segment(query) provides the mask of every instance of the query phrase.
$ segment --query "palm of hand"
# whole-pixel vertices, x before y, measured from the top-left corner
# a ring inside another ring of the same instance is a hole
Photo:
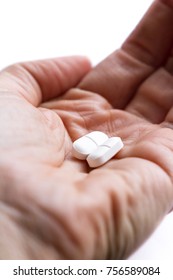
[[[68,135],[67,147],[65,160],[57,173],[59,175],[67,172],[67,179],[62,181],[70,188],[65,187],[65,196],[67,201],[67,205],[71,205],[69,212],[73,213],[72,217],[68,218],[68,212],[66,219],[69,224],[69,219],[74,222],[68,232],[74,232],[84,251],[77,252],[75,258],[81,258],[85,252],[84,257],[89,258],[125,258],[150,233],[151,227],[155,227],[155,216],[161,214],[163,210],[168,211],[168,201],[172,196],[171,171],[171,160],[172,154],[171,145],[171,141],[173,134],[172,130],[161,125],[156,125],[125,110],[116,110],[101,96],[91,92],[76,89],[72,89],[65,94],[61,99],[49,102],[42,106],[54,110],[61,118],[65,126],[63,134]],[[94,170],[89,169],[85,162],[75,160],[71,155],[71,143],[77,138],[93,130],[105,131],[109,136],[117,135],[123,138],[126,147],[113,159],[101,167]],[[67,248],[67,254],[70,258],[74,257],[73,250],[71,256]],[[152,200],[157,196],[162,198],[155,202]],[[93,239],[95,243],[96,250],[93,253]],[[73,203],[71,203],[71,197],[75,197]],[[146,210],[149,204],[153,206]],[[86,233],[86,219],[88,224]],[[171,198],[170,200],[169,208],[172,202]],[[139,228],[139,223],[143,229]],[[115,247],[111,247],[113,243]]]
[[[14,138],[6,142],[7,137],[2,133],[1,146],[10,150],[10,157],[15,160],[15,166],[11,165],[13,181],[9,193],[5,185],[2,189],[2,200],[5,205],[3,209],[8,214],[8,206],[15,211],[11,214],[15,226],[10,224],[19,254],[16,258],[65,258],[69,259],[74,258],[102,259],[107,258],[126,258],[150,234],[164,214],[168,212],[171,208],[173,192],[172,183],[172,145],[173,133],[171,129],[172,117],[171,107],[172,98],[170,93],[171,81],[164,71],[156,69],[155,74],[151,67],[139,63],[138,57],[133,60],[128,56],[130,52],[129,43],[124,46],[123,52],[104,63],[104,72],[113,65],[109,61],[115,61],[115,67],[119,64],[120,69],[119,73],[122,74],[121,66],[128,70],[131,76],[127,78],[126,85],[122,85],[124,76],[121,83],[116,75],[118,71],[109,78],[109,74],[105,75],[107,82],[101,80],[103,76],[102,66],[90,73],[80,86],[81,89],[72,89],[54,100],[46,102],[37,108],[30,104],[35,102],[30,100],[29,91],[22,87],[22,95],[25,99],[12,96],[13,103],[10,107],[19,109],[12,112],[13,122],[8,125],[10,130],[17,122],[17,129]],[[76,160],[70,155],[72,140],[92,130],[99,130],[105,132],[110,136],[115,135],[122,137],[126,147],[116,157],[100,168],[90,170],[85,162]],[[162,111],[160,104],[154,100],[154,106],[151,106],[152,94],[157,80],[159,81],[156,89],[158,93],[157,100],[162,101],[161,93],[163,85],[168,85],[165,100],[169,100]],[[166,55],[168,47],[164,46],[162,52]],[[33,94],[34,98],[38,93],[38,88],[34,85],[37,94]],[[116,94],[112,94],[113,89],[116,88]],[[42,88],[42,95],[46,89]],[[158,53],[162,53],[159,48]]]

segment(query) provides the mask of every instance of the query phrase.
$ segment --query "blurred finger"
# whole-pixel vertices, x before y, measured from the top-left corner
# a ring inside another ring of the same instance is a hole
[[[129,102],[135,94],[142,82],[158,68],[165,63],[172,47],[173,39],[173,10],[168,3],[169,1],[156,0],[141,21],[129,37],[122,46],[120,50],[116,51],[97,66],[85,77],[79,85],[79,88],[96,92],[103,96],[116,108],[124,108]]]

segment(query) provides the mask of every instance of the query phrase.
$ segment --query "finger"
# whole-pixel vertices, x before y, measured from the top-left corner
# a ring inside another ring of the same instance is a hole
[[[173,52],[172,50],[172,55],[169,60],[167,64],[166,63],[166,67],[167,71],[171,74],[170,75],[172,82],[172,87],[170,89],[171,98],[172,98],[170,101],[169,106],[169,110],[166,115],[162,123],[162,126],[164,126],[168,127],[172,129],[173,127]]]
[[[173,7],[173,0],[162,0],[160,1],[171,7]]]
[[[51,99],[58,96],[64,92],[72,87],[76,86],[83,77],[91,68],[89,61],[84,57],[75,56],[73,57],[65,57],[53,59],[43,60],[31,62],[21,63],[10,66],[2,71],[0,74],[0,92],[6,94],[7,92],[21,95],[31,103],[35,106],[39,105],[43,101]]]
[[[172,108],[173,102],[173,49],[169,58],[164,67],[161,67],[142,84],[137,93],[129,104],[126,108],[127,111],[148,120],[153,123],[159,123],[163,122],[168,114],[169,110]]]
[[[157,72],[152,75],[142,84],[134,98],[128,105],[126,108],[127,111],[143,118],[153,123],[158,124],[162,122],[165,118],[173,104],[173,78],[170,72],[169,72],[164,68],[160,68]]]
[[[152,72],[165,63],[172,46],[173,40],[173,30],[171,26],[173,26],[173,10],[166,1],[156,0],[136,28],[122,46],[120,50],[116,51],[97,66],[85,77],[79,85],[80,88],[96,92],[104,96],[115,108],[124,108],[128,103],[136,92],[139,86]]]

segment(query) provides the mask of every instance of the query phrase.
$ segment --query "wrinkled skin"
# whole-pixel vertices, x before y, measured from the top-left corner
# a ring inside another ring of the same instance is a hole
[[[172,52],[173,42],[173,1],[155,1],[141,22],[119,50],[112,54],[91,71],[89,62],[83,57],[74,57],[17,64],[4,69],[0,74],[0,225],[0,259],[125,259],[150,235],[165,215],[171,210],[173,203],[173,133],[172,129],[173,119],[173,80],[172,76],[173,66]],[[105,131],[109,136],[121,136],[125,146],[117,156],[101,167],[91,170],[84,161],[75,160],[71,154],[72,141],[93,130]]]

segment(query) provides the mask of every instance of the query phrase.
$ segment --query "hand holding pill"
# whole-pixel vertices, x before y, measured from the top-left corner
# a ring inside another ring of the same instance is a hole
[[[0,146],[1,150],[0,165],[0,197],[1,201],[0,222],[0,258],[11,259],[125,259],[146,240],[173,205],[173,96],[172,91],[173,85],[172,72],[173,66],[172,53],[173,31],[173,9],[166,4],[173,1],[157,0],[147,15],[120,50],[116,51],[82,78],[91,68],[84,58],[65,58],[24,63],[11,66],[0,72],[1,103],[0,110]],[[118,156],[118,160],[111,159],[110,164],[106,164],[123,146],[121,138],[116,136],[121,136],[126,142],[126,147]],[[91,171],[84,162],[93,168],[103,166]],[[79,161],[70,156],[73,144],[73,154]],[[106,131],[113,137],[109,137],[101,131]],[[72,144],[73,138],[77,140]]]

